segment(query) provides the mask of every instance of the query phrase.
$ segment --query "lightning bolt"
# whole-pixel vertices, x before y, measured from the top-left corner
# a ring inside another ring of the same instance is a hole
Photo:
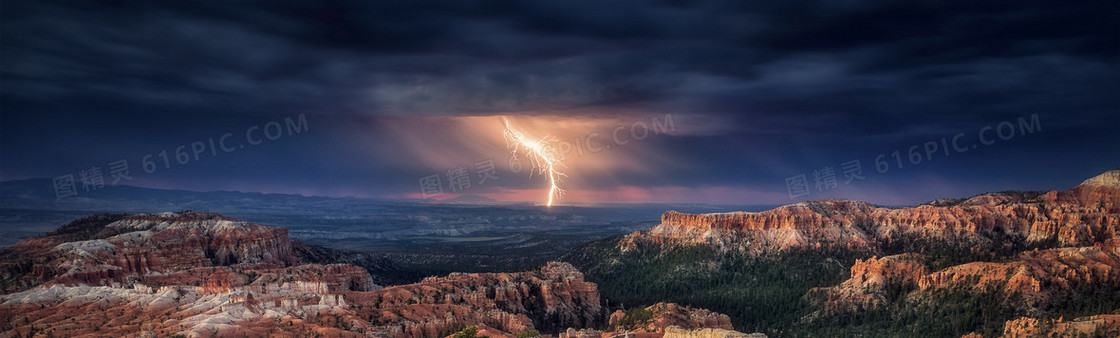
[[[559,188],[557,184],[561,177],[567,177],[564,173],[558,171],[556,167],[564,167],[555,145],[557,139],[547,135],[536,141],[526,139],[523,133],[513,128],[507,118],[502,118],[505,125],[504,135],[508,148],[514,156],[524,156],[530,159],[534,169],[541,175],[547,174],[550,185],[548,193],[547,206],[551,207],[554,201],[562,196],[563,190]]]

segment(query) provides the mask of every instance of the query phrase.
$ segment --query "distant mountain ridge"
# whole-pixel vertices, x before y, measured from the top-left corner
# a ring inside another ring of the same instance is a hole
[[[364,198],[311,196],[292,194],[243,192],[235,191],[211,191],[203,192],[173,189],[149,188],[125,185],[113,185],[87,192],[78,187],[79,193],[75,196],[57,198],[51,179],[28,179],[0,182],[0,206],[11,209],[78,210],[97,211],[134,212],[197,210],[223,213],[232,211],[253,212],[286,212],[302,208],[315,207],[326,211],[356,208],[368,208],[369,204],[408,203],[403,200],[399,201]]]

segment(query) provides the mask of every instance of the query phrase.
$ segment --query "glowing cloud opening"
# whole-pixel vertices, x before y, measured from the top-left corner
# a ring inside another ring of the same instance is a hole
[[[555,146],[556,139],[547,134],[539,140],[534,141],[526,139],[523,133],[512,128],[508,119],[502,118],[505,125],[504,136],[507,147],[516,158],[521,154],[530,160],[534,169],[540,174],[547,174],[549,179],[550,187],[548,191],[547,206],[551,207],[554,201],[562,197],[563,191],[557,186],[561,176],[567,176],[556,168],[562,167],[563,163]],[[532,169],[529,174],[532,175]]]

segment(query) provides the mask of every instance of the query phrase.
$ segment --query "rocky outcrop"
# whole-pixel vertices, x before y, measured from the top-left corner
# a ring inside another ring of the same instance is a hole
[[[374,283],[369,273],[363,268],[347,264],[306,264],[298,266],[275,269],[262,269],[253,271],[259,274],[257,278],[253,280],[251,285],[259,287],[299,289],[311,292],[324,293],[351,291],[369,291],[381,288]]]
[[[831,287],[815,288],[809,291],[809,300],[817,301],[817,305],[827,311],[875,309],[888,304],[888,287],[901,288],[913,287],[929,273],[920,254],[907,253],[879,258],[873,257],[866,260],[858,260],[851,268],[851,277],[839,285]]]
[[[1106,187],[1107,188],[1120,188],[1120,170],[1112,170],[1086,180],[1080,186]]]
[[[905,297],[910,301],[918,301],[941,290],[970,290],[980,292],[997,292],[1006,299],[1016,299],[1011,305],[1023,309],[1037,308],[1052,301],[1077,296],[1082,288],[1092,286],[1119,286],[1120,280],[1120,239],[1115,239],[1092,246],[1028,251],[1020,254],[1018,259],[1006,262],[973,262],[950,267],[929,273],[920,254],[904,254],[858,261],[851,269],[851,278],[836,286],[812,289],[805,296],[821,310],[827,312],[857,311],[882,308],[894,289],[895,297]]]
[[[558,334],[558,338],[600,338],[606,336],[614,336],[609,333],[605,333],[601,331],[593,329],[582,329],[568,328],[568,329]]]
[[[179,214],[171,213],[133,215],[105,226],[105,233],[121,233],[113,237],[123,237],[116,242],[126,242],[143,246],[144,243],[160,243],[163,250],[140,250],[139,256],[168,261],[163,264],[157,264],[156,268],[175,269],[181,264],[188,266],[196,266],[201,259],[209,260],[212,265],[284,266],[297,263],[285,228],[273,227],[238,220],[210,213],[187,212]],[[170,250],[175,250],[180,254],[173,257],[166,257]]]
[[[604,332],[592,329],[584,329],[578,330],[571,328],[559,334],[558,338],[595,338],[616,337],[639,338],[661,338],[665,337],[686,338],[767,338],[765,334],[759,333],[747,334],[729,329],[707,328],[690,330],[676,326],[670,326],[662,330],[665,332],[643,332],[639,331],[613,332]]]
[[[763,338],[768,337],[764,334],[760,333],[746,334],[741,332],[725,329],[714,329],[708,328],[704,329],[690,330],[674,326],[666,328],[663,338]]]
[[[682,306],[675,303],[665,303],[661,302],[645,308],[641,311],[640,318],[628,318],[628,313],[619,309],[610,316],[608,326],[616,331],[665,333],[666,328],[673,326],[686,329],[715,328],[733,330],[730,318],[726,315],[710,311],[705,309]]]
[[[502,338],[515,338],[515,335],[490,327],[486,325],[482,324],[483,325],[473,325],[459,332],[466,333],[473,333],[477,337]],[[448,338],[454,338],[455,334],[445,336]]]
[[[14,246],[0,250],[0,291],[7,293],[46,283],[101,285],[137,282],[156,286],[169,275],[207,267],[224,266],[237,269],[275,268],[299,264],[300,260],[292,253],[292,241],[288,239],[286,229],[245,222],[209,213],[186,212],[180,213],[142,214],[119,217],[106,224],[93,224],[85,219],[74,222],[85,224],[78,229],[23,241]],[[77,238],[78,232],[88,237]],[[61,230],[75,227],[66,225]]]
[[[1047,300],[1053,296],[1075,291],[1080,286],[1113,286],[1120,285],[1120,239],[1113,239],[1090,247],[1064,248],[1031,251],[1022,253],[1017,261],[1005,262],[975,262],[955,266],[923,276],[918,282],[919,291],[954,288],[970,288],[980,290],[997,290],[1007,295],[1016,295],[1022,297],[1022,305],[1029,307]]]
[[[429,277],[420,283],[391,287],[366,293],[350,294],[359,315],[371,317],[371,322],[396,323],[381,328],[377,332],[385,336],[431,336],[442,331],[469,324],[484,324],[499,330],[515,333],[530,329],[550,330],[568,327],[588,327],[602,322],[603,316],[596,284],[584,281],[582,274],[569,264],[552,262],[536,271],[516,273],[498,273],[454,274],[444,277]]]
[[[738,212],[694,215],[670,211],[662,215],[661,224],[648,231],[629,234],[618,243],[622,250],[629,250],[648,243],[667,245],[707,245],[722,251],[738,251],[752,253],[776,252],[793,248],[839,248],[874,251],[898,242],[918,238],[957,244],[962,247],[988,248],[1006,245],[1025,246],[1034,243],[1052,242],[1065,246],[1082,246],[1117,237],[1120,232],[1120,188],[1114,182],[1120,171],[1110,171],[1070,190],[1041,193],[1006,192],[985,194],[962,200],[945,200],[910,208],[884,208],[862,202],[843,200],[824,200],[793,204],[761,212]]]
[[[1006,322],[1002,336],[1006,338],[1051,337],[1120,337],[1120,315],[1112,314],[1106,314],[1076,318],[1068,321],[1061,318],[1054,320],[1043,320],[1027,317],[1011,320]]]

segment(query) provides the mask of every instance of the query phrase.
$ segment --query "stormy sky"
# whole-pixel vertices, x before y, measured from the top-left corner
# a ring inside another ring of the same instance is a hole
[[[385,198],[447,198],[462,194],[489,196],[498,200],[542,202],[548,182],[524,157],[511,162],[502,120],[532,139],[547,138],[564,160],[564,203],[643,202],[739,204],[778,204],[825,198],[850,198],[885,204],[919,203],[940,197],[964,197],[988,191],[1065,189],[1120,164],[1120,4],[1115,1],[883,1],[279,1],[257,2],[205,1],[0,1],[0,180],[74,177],[78,195],[101,186],[87,181],[99,171],[104,183],[203,191],[226,190]],[[128,179],[110,175],[122,162],[128,165]]]

